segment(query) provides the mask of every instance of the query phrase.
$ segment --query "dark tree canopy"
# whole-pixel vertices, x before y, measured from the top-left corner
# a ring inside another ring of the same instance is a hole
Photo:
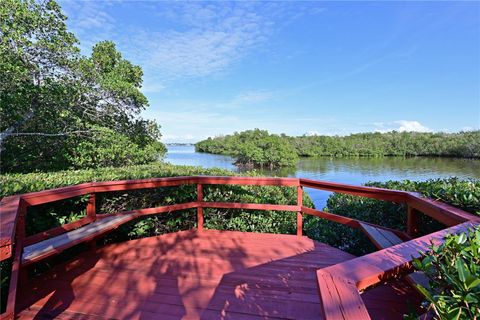
[[[143,72],[141,68],[124,59],[112,41],[102,41],[94,46],[90,57],[81,56],[76,37],[67,29],[65,16],[56,1],[12,0],[3,0],[0,9],[0,108],[1,123],[0,127],[1,171],[18,171],[47,170],[141,163],[152,161],[164,154],[166,148],[159,142],[160,134],[159,127],[154,121],[142,119],[139,115],[149,104],[141,90]],[[115,144],[122,145],[119,151]]]

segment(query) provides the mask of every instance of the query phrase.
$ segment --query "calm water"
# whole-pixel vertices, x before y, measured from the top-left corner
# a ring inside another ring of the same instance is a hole
[[[411,179],[409,180],[423,180],[431,178],[444,178],[454,176],[462,178],[480,178],[480,160],[440,158],[348,158],[334,159],[324,157],[320,158],[301,158],[295,168],[291,168],[271,171],[262,169],[261,174],[269,176],[298,177],[360,185],[370,181],[381,181]],[[207,168],[217,167],[236,171],[240,170],[232,164],[233,160],[230,156],[215,155],[195,152],[194,146],[177,146],[169,145],[165,161],[178,165],[184,165],[201,166]],[[306,189],[314,202],[317,208],[323,208],[330,193],[318,190]]]

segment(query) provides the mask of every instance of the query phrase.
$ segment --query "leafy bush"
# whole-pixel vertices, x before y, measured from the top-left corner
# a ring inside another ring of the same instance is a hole
[[[455,178],[447,179],[432,179],[420,182],[406,180],[402,181],[372,182],[365,184],[369,186],[418,192],[424,196],[445,202],[471,213],[480,215],[480,180],[463,180]],[[325,211],[388,227],[399,230],[406,230],[406,206],[378,200],[355,196],[340,194],[332,194],[328,199]],[[340,248],[353,254],[360,255],[374,251],[374,248],[369,240],[362,232],[343,225],[311,217],[307,217],[305,224],[307,234],[317,240]],[[421,215],[420,234],[426,234],[441,229],[442,225],[425,215]]]
[[[249,167],[267,167],[271,168],[295,165],[298,159],[297,153],[290,143],[282,136],[271,134],[264,130],[254,129],[256,130],[249,130],[229,136],[215,138],[202,141],[196,144],[196,150],[200,152],[204,152],[224,154],[230,155],[236,157],[236,164]]]
[[[382,183],[376,182],[368,183],[365,185],[383,188],[420,192],[423,196],[448,203],[461,209],[474,214],[480,215],[480,180],[476,179],[464,180],[454,177],[446,179],[431,179],[424,181],[412,181],[408,180],[398,181],[390,181]]]
[[[416,269],[425,273],[429,280],[429,290],[417,284],[418,289],[422,292],[428,302],[427,310],[435,314],[436,319],[478,319],[480,316],[480,226],[473,229],[469,230],[468,234],[451,235],[446,237],[445,242],[439,246],[431,245],[431,252],[424,254],[422,258],[414,260],[413,264]]]
[[[16,194],[38,191],[83,183],[82,182],[139,179],[161,177],[198,175],[233,175],[233,172],[220,169],[204,169],[197,167],[181,166],[159,163],[149,165],[127,166],[126,167],[63,171],[47,173],[13,174],[0,175],[0,197]],[[269,211],[208,209],[206,213],[205,227],[220,229],[234,229],[244,231],[295,233],[295,213]],[[99,214],[192,201],[196,198],[195,186],[186,186],[103,193],[97,195],[97,210]],[[205,201],[249,202],[256,203],[291,204],[296,201],[296,188],[267,186],[210,186],[205,188]],[[30,234],[76,220],[85,213],[86,196],[30,208],[27,217],[27,230]],[[196,221],[192,209],[167,215],[145,218],[122,228],[114,235],[117,240],[171,232],[195,226]],[[314,206],[306,193],[304,203],[309,206]],[[257,175],[252,172],[248,175]]]
[[[143,146],[136,144],[128,136],[118,133],[111,129],[99,127],[96,127],[94,134],[90,137],[82,139],[71,148],[70,153],[67,158],[73,168],[90,168],[116,166],[120,166],[150,163],[156,161],[165,154],[166,148],[161,142],[152,140]]]

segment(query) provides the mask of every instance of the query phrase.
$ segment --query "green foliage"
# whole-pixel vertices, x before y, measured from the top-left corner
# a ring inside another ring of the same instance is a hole
[[[267,167],[271,168],[295,165],[298,159],[297,155],[291,144],[282,137],[274,134],[270,134],[266,131],[256,129],[232,134],[234,135],[215,138],[213,139],[209,138],[196,144],[196,150],[200,152],[205,152],[231,155],[237,158],[236,164],[249,167]]]
[[[16,194],[38,191],[83,183],[82,182],[139,179],[161,177],[197,175],[234,175],[231,171],[216,169],[203,169],[198,167],[180,166],[158,163],[148,165],[143,165],[70,171],[63,171],[47,173],[13,174],[0,175],[0,197]],[[246,231],[285,233],[295,233],[295,213],[232,210],[210,209],[206,213],[205,227]],[[195,201],[196,191],[194,186],[173,187],[136,190],[132,191],[97,194],[97,213],[108,213],[191,201]],[[287,187],[249,186],[214,186],[205,188],[205,201],[223,201],[280,204],[293,204],[296,200],[296,189]],[[31,208],[27,216],[32,232],[36,232],[60,225],[86,213],[84,212],[86,197],[81,197],[70,200]],[[136,222],[122,229],[115,237],[125,239],[134,236],[143,236],[175,231],[195,226],[195,218],[189,211],[149,218],[142,222]],[[311,200],[305,195],[304,204],[312,207]]]
[[[463,180],[456,178],[448,179],[432,179],[419,182],[406,180],[402,181],[372,182],[365,184],[369,186],[418,192],[425,196],[448,203],[473,214],[480,215],[480,180]],[[333,194],[329,197],[325,210],[332,213],[365,221],[399,230],[406,230],[406,206],[362,197],[340,194]],[[343,225],[307,216],[305,223],[306,233],[312,238],[357,255],[366,254],[375,250],[368,238],[360,231]],[[426,216],[422,215],[420,233],[426,234],[443,228],[441,224]]]
[[[67,156],[73,168],[87,168],[133,165],[139,163],[148,163],[156,161],[159,154],[165,153],[165,146],[161,143],[157,141],[153,141],[143,146],[138,145],[126,136],[118,133],[114,130],[102,127],[97,127],[93,135],[89,137],[82,139],[78,144],[74,145]]]
[[[442,133],[394,132],[385,133],[363,133],[346,136],[309,136],[289,137],[284,135],[278,136],[279,140],[286,142],[293,147],[297,155],[311,157],[318,156],[341,157],[349,156],[366,157],[401,156],[432,156],[480,158],[480,131],[471,131],[448,134]],[[207,139],[196,143],[196,151],[237,156],[243,145],[242,136],[249,136],[268,136],[268,132],[256,129],[230,135]]]
[[[124,59],[113,42],[104,41],[94,45],[91,57],[81,56],[76,37],[66,29],[66,17],[57,3],[52,0],[39,2],[34,0],[3,0],[0,9],[0,117],[0,150],[2,159],[0,166],[1,172],[27,172],[35,170],[47,171],[71,168],[97,167],[105,164],[119,166],[128,163],[141,164],[160,158],[165,152],[165,148],[159,141],[160,135],[159,126],[153,121],[141,119],[138,114],[148,106],[147,98],[140,91],[143,73],[141,68]],[[108,160],[105,149],[116,148],[106,144],[112,140],[113,131],[126,152],[118,152]],[[84,151],[88,153],[77,160],[78,154]],[[90,155],[103,153],[98,159]]]
[[[295,234],[296,230],[296,214],[291,212],[253,211],[226,209],[205,209],[206,227],[221,230],[237,230],[249,232],[282,233],[280,234]],[[235,202],[267,204],[296,204],[296,188],[290,187],[268,187],[250,186],[246,187],[240,186],[209,186],[204,189],[205,201]],[[308,195],[304,195],[304,203],[311,208],[313,205]]]
[[[480,215],[480,180],[476,179],[464,180],[454,177],[446,179],[431,179],[424,181],[412,181],[408,180],[398,181],[390,181],[381,183],[375,182],[368,183],[365,185],[383,188],[401,190],[412,191],[421,193],[423,196],[442,201],[450,204],[468,212]]]
[[[480,316],[480,226],[473,229],[469,230],[468,234],[451,235],[446,237],[444,243],[439,246],[432,245],[429,252],[423,254],[422,258],[414,260],[413,264],[416,269],[425,273],[429,280],[429,284],[430,288],[427,289],[417,284],[418,289],[423,293],[429,304],[428,310],[434,313],[436,319],[478,319]]]

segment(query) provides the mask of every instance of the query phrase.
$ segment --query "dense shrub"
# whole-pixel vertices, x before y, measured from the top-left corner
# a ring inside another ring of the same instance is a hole
[[[295,165],[298,159],[297,153],[290,143],[283,137],[273,134],[269,134],[267,131],[257,129],[236,133],[231,136],[220,137],[213,139],[209,138],[196,144],[196,150],[200,152],[204,152],[224,154],[230,155],[236,158],[236,164],[249,167],[265,167],[274,168],[278,167],[291,166]]]
[[[65,158],[69,163],[70,167],[76,169],[80,169],[115,166],[121,166],[150,163],[156,161],[166,153],[166,148],[162,142],[151,140],[144,144],[137,144],[128,136],[107,128],[97,127],[91,136],[84,138],[73,144]]]
[[[456,178],[448,179],[432,179],[420,182],[406,180],[402,181],[374,182],[367,183],[366,185],[383,188],[419,192],[424,196],[445,202],[471,213],[480,215],[480,180],[461,180]],[[406,230],[406,206],[362,197],[340,194],[334,194],[329,197],[325,210],[332,213],[357,219],[400,230]],[[374,251],[374,248],[366,236],[358,230],[332,222],[308,217],[305,224],[307,234],[315,239],[340,248],[351,253],[359,255]],[[426,234],[442,228],[442,225],[426,216],[422,215],[420,232]]]
[[[160,163],[148,165],[131,166],[116,168],[106,168],[46,173],[16,174],[0,175],[0,197],[16,194],[44,190],[93,181],[121,180],[194,175],[234,175],[231,171],[219,169],[203,169],[198,167],[178,166]],[[274,232],[281,233],[295,233],[294,213],[211,209],[207,209],[205,226],[220,229],[234,229],[242,231]],[[191,201],[195,199],[196,191],[195,186],[187,186],[146,189],[123,192],[104,193],[97,196],[97,210],[99,214]],[[282,187],[234,186],[205,187],[205,201],[220,201],[289,204],[296,200],[296,188]],[[75,220],[85,213],[86,196],[30,208],[27,217],[28,232],[33,233]],[[143,219],[121,229],[115,236],[122,239],[171,232],[194,226],[196,222],[191,209],[187,211]],[[305,204],[312,206],[311,200],[305,194]]]
[[[435,315],[436,319],[478,319],[480,316],[480,226],[466,234],[453,235],[447,236],[444,243],[439,246],[431,246],[431,252],[424,254],[422,258],[414,260],[413,264],[416,269],[425,273],[429,280],[429,289],[416,285],[424,295],[428,302],[427,311]]]

